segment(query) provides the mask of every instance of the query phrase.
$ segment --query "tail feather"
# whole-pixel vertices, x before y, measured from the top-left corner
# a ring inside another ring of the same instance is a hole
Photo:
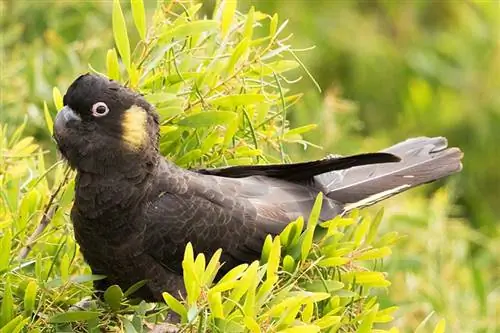
[[[401,158],[399,163],[378,164],[367,166],[361,166],[322,174],[315,177],[315,182],[329,198],[346,204],[346,210],[370,205],[413,187],[439,179],[460,171],[462,167],[461,160],[463,155],[459,148],[447,148],[447,140],[442,137],[431,138],[421,137],[409,139],[382,151],[393,154]]]

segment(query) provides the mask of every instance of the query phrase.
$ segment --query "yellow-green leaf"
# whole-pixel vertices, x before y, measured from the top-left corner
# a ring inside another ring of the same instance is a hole
[[[255,320],[255,319],[249,316],[245,316],[244,319],[244,321],[245,327],[253,333],[260,333],[261,331],[261,330],[258,324]]]
[[[382,258],[388,256],[392,253],[391,249],[389,247],[385,246],[386,247],[377,248],[365,251],[357,256],[355,260],[373,260]]]
[[[194,128],[207,127],[211,127],[219,125],[224,125],[229,123],[235,119],[236,113],[232,112],[222,111],[206,111],[190,115],[182,119],[178,123],[178,125]]]
[[[110,79],[115,80],[119,80],[120,78],[120,72],[118,58],[115,48],[113,48],[108,50],[106,59],[107,71],[107,75]]]
[[[209,305],[212,313],[213,317],[218,318],[224,318],[224,313],[222,305],[221,294],[222,293],[218,292],[209,291],[207,296]]]
[[[253,5],[249,11],[247,15],[246,21],[243,30],[243,37],[247,39],[249,41],[251,41],[253,36],[253,26],[255,22],[255,18],[254,17],[255,13],[255,9]]]
[[[280,237],[275,237],[272,246],[267,263],[267,269],[266,273],[268,279],[276,274],[279,266],[281,251]]]
[[[63,102],[63,98],[60,91],[57,87],[53,87],[53,98],[54,104],[57,110],[58,110],[62,109],[64,105]]]
[[[357,330],[358,333],[369,333],[371,332],[375,317],[377,313],[378,309],[378,304],[376,304],[364,317],[362,320],[360,325]]]
[[[33,312],[35,308],[36,297],[38,288],[37,282],[35,280],[31,280],[26,287],[25,291],[24,300],[24,312],[26,316],[30,316]]]
[[[167,41],[172,38],[190,36],[203,33],[210,32],[217,29],[219,26],[219,22],[212,20],[201,20],[199,21],[194,21],[179,25],[171,29],[167,29],[160,37],[159,44],[163,43]]]
[[[444,333],[446,328],[446,321],[444,318],[439,321],[434,330],[433,333]]]
[[[175,298],[167,292],[163,292],[162,294],[163,298],[170,309],[181,316],[183,322],[187,321],[187,311],[185,307]]]
[[[341,316],[325,316],[321,318],[313,322],[313,323],[322,329],[325,329],[334,325],[340,323],[340,322],[342,318]]]
[[[113,34],[116,46],[124,64],[127,69],[129,69],[131,64],[130,53],[130,46],[127,29],[123,13],[120,4],[120,0],[113,0],[112,22],[112,26]]]
[[[213,281],[215,277],[220,266],[220,262],[219,261],[222,253],[222,249],[218,249],[214,254],[210,260],[207,266],[204,274],[202,280],[202,284],[208,286],[206,285],[210,285]]]
[[[180,157],[176,159],[176,164],[183,166],[189,165],[192,162],[197,159],[201,157],[202,154],[200,149],[195,149],[188,152]]]
[[[265,96],[260,94],[237,94],[235,95],[229,95],[210,100],[207,102],[213,105],[224,107],[228,108],[243,105],[248,105],[261,103],[265,101]]]
[[[143,0],[131,0],[131,5],[133,18],[134,20],[135,26],[142,40],[145,40],[146,36],[146,22],[144,5]]]
[[[236,47],[231,55],[226,68],[226,74],[229,75],[233,73],[235,68],[238,63],[243,62],[246,60],[247,53],[250,44],[248,39],[244,37]]]
[[[226,37],[230,29],[233,18],[235,14],[237,5],[237,1],[235,0],[225,0],[223,4],[222,16],[221,21],[221,33],[223,38]]]

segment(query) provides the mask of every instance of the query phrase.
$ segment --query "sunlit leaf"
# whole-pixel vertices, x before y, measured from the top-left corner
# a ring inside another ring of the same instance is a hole
[[[219,125],[224,125],[230,122],[236,118],[236,114],[232,112],[218,111],[206,111],[187,116],[178,122],[178,125],[195,128],[206,127],[211,127]]]
[[[108,77],[113,80],[120,80],[120,71],[118,59],[118,56],[115,49],[113,48],[108,50],[106,58],[107,74]]]
[[[131,7],[135,26],[142,40],[145,40],[146,36],[146,22],[144,5],[143,0],[131,0]]]
[[[127,69],[129,69],[131,64],[130,51],[130,46],[126,24],[119,0],[113,0],[112,22],[112,26],[113,34],[116,46],[124,64]]]
[[[224,0],[222,4],[223,8],[222,12],[221,25],[221,35],[223,39],[228,33],[231,26],[231,24],[235,15],[235,13],[237,5],[237,0]]]
[[[57,87],[53,87],[53,101],[56,108],[58,110],[62,109],[64,105],[63,102],[63,98],[60,91]]]
[[[163,292],[162,294],[163,298],[168,306],[176,313],[182,318],[183,322],[187,321],[187,311],[185,307],[175,298],[167,292]]]

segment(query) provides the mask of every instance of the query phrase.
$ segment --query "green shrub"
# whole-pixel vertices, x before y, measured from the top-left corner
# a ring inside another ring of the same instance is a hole
[[[384,332],[385,323],[391,322],[395,306],[381,306],[375,292],[387,290],[391,283],[382,269],[382,259],[388,257],[399,236],[395,231],[378,236],[382,213],[372,219],[355,212],[349,216],[318,223],[321,195],[306,223],[302,218],[292,222],[279,236],[266,238],[261,261],[236,267],[215,284],[211,283],[219,266],[218,254],[209,259],[200,254],[194,254],[189,244],[186,249],[183,266],[188,298],[181,303],[166,293],[164,305],[136,303],[126,298],[138,285],[124,291],[117,286],[110,287],[104,294],[104,302],[92,299],[88,309],[80,310],[70,307],[83,298],[91,295],[91,281],[103,277],[91,275],[78,252],[67,214],[73,197],[72,172],[59,162],[46,169],[43,150],[29,137],[22,138],[23,125],[8,137],[5,125],[0,134],[2,155],[0,162],[1,205],[0,210],[0,264],[2,304],[0,308],[0,324],[2,332],[39,332],[49,328],[58,331],[82,331],[119,330],[129,332],[141,332],[151,323],[162,320],[168,308],[180,314],[184,328],[201,332],[227,331],[276,332],[354,331],[363,332]],[[287,21],[280,24],[277,15],[269,16],[251,9],[247,14],[238,13],[231,1],[223,2],[216,8],[214,20],[199,19],[200,4],[160,4],[150,27],[146,27],[142,1],[131,1],[132,15],[140,40],[135,47],[131,48],[120,2],[115,0],[113,4],[113,32],[117,48],[107,51],[106,69],[97,69],[141,92],[157,107],[162,123],[161,151],[176,163],[187,167],[287,161],[286,144],[295,143],[308,146],[301,135],[315,127],[311,125],[290,129],[287,119],[287,111],[301,96],[288,94],[292,82],[285,73],[302,65],[285,37],[281,37]],[[61,92],[53,89],[54,106],[62,107]],[[50,131],[52,122],[50,111],[45,106],[45,119]],[[445,323],[441,321],[434,332],[443,332]]]

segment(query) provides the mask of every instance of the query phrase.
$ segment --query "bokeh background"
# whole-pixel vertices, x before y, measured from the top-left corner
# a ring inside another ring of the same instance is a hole
[[[385,305],[400,305],[397,324],[404,331],[413,331],[434,312],[447,319],[449,332],[500,332],[500,269],[500,70],[500,6],[498,1],[354,0],[260,0],[239,2],[239,9],[246,12],[252,4],[258,10],[269,14],[278,13],[280,20],[290,19],[285,31],[294,35],[291,43],[298,49],[316,48],[297,52],[322,89],[321,93],[306,74],[297,69],[296,76],[305,76],[294,89],[304,93],[303,100],[289,113],[294,125],[318,123],[320,127],[306,137],[324,149],[289,147],[294,160],[313,159],[330,152],[344,154],[379,149],[411,136],[447,136],[451,145],[460,147],[465,153],[463,173],[437,184],[429,185],[385,202],[386,217],[383,228],[406,234],[391,259],[385,263],[393,284],[389,292],[379,295]],[[76,1],[0,0],[0,41],[0,121],[13,129],[27,118],[28,127],[24,135],[33,135],[47,150],[47,159],[55,159],[55,148],[45,127],[42,102],[47,100],[52,113],[52,87],[57,85],[63,92],[76,75],[88,70],[90,64],[97,69],[105,68],[106,51],[113,45],[111,26],[111,1]],[[203,11],[210,17],[213,2],[206,1]],[[155,1],[146,1],[149,14],[155,9]],[[137,36],[131,35],[132,45]]]

